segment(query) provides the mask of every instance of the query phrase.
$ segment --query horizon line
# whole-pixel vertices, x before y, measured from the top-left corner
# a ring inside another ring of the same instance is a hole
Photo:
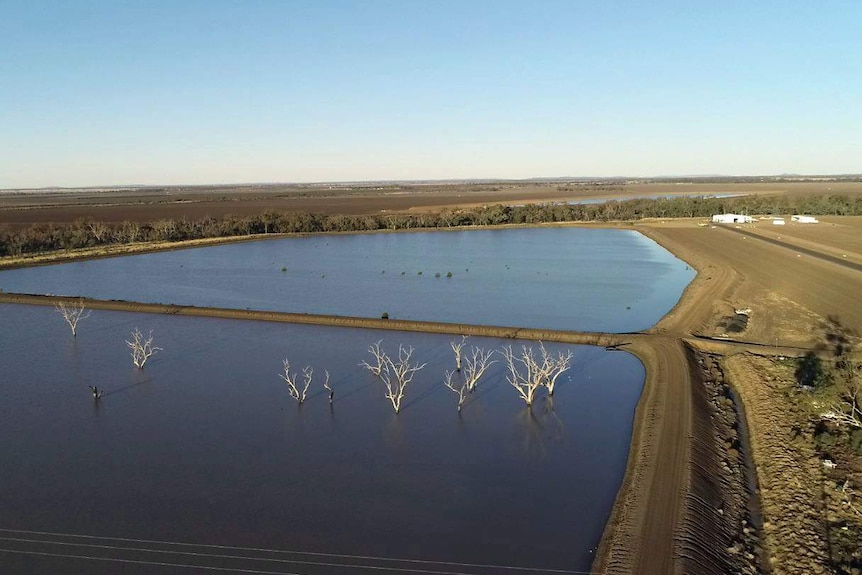
[[[775,179],[796,179],[800,180],[862,178],[862,173],[812,174],[784,173],[780,174],[760,174],[738,175],[716,174],[693,174],[646,176],[544,176],[521,178],[453,178],[405,179],[306,181],[260,181],[209,183],[158,183],[144,184],[140,183],[69,186],[58,185],[50,186],[0,188],[0,192],[30,191],[99,190],[161,188],[186,188],[257,186],[262,187],[279,186],[355,186],[413,184],[411,185],[502,183],[520,183],[567,182],[585,183],[607,181],[650,181],[689,179],[693,180],[718,179],[750,179],[754,178]]]

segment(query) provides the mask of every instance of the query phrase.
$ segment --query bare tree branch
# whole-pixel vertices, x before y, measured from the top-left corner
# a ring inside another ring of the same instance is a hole
[[[472,346],[471,351],[471,355],[465,359],[466,366],[464,372],[467,390],[472,393],[476,387],[480,379],[491,364],[496,363],[491,358],[494,352],[490,350],[486,352],[481,348],[476,346]]]
[[[569,349],[566,353],[560,352],[554,355],[547,351],[543,344],[540,341],[540,349],[542,357],[542,364],[540,368],[543,380],[542,383],[548,391],[549,396],[553,396],[555,385],[558,378],[561,374],[569,369],[573,356],[573,352]]]
[[[456,371],[460,372],[462,363],[462,349],[465,344],[467,337],[462,335],[460,342],[454,340],[449,343],[455,355]]]
[[[501,352],[505,359],[508,369],[507,380],[515,389],[528,406],[532,405],[536,392],[542,385],[543,379],[539,365],[536,360],[532,349],[523,344],[520,354],[516,354],[510,346],[505,346]]]
[[[453,381],[453,377],[456,372],[446,370],[444,373],[444,385],[449,389],[458,395],[458,401],[457,408],[459,413],[460,413],[467,396],[468,388],[466,380],[461,382],[460,385],[454,382]]]
[[[111,229],[105,224],[106,223],[94,221],[90,221],[86,224],[91,234],[97,243],[101,243]]]
[[[145,340],[137,326],[132,334],[132,341],[126,340],[127,345],[131,350],[131,354],[134,365],[139,369],[144,369],[144,365],[150,357],[163,348],[153,346],[153,340],[152,329]]]
[[[329,400],[330,404],[333,403],[334,397],[334,389],[330,381],[330,375],[328,370],[324,370],[325,379],[323,383],[323,387],[329,392]]]
[[[313,370],[310,366],[306,366],[303,370],[303,383],[301,388],[297,381],[298,375],[297,373],[290,374],[290,363],[288,358],[283,359],[283,373],[278,375],[287,383],[289,393],[300,405],[305,401],[309,387],[312,381]]]
[[[90,316],[90,310],[85,309],[83,298],[80,298],[77,304],[66,305],[65,303],[61,302],[55,304],[55,308],[63,317],[70,327],[73,337],[76,337],[77,324],[82,319],[84,319]]]
[[[386,396],[391,402],[396,414],[400,412],[401,404],[407,387],[411,382],[416,372],[424,368],[427,364],[410,363],[414,349],[412,346],[407,348],[399,344],[398,360],[394,360],[384,353],[385,362],[379,376],[387,388]]]
[[[360,366],[364,367],[377,377],[381,377],[381,373],[385,366],[387,358],[386,353],[381,349],[382,340],[378,340],[377,342],[369,346],[368,350],[374,358],[374,362],[369,364],[366,360],[359,364]]]
[[[841,378],[837,385],[839,386],[836,399],[829,406],[828,411],[821,413],[821,417],[839,424],[844,424],[862,430],[862,379],[859,375],[859,365],[850,359],[843,359],[840,368]]]

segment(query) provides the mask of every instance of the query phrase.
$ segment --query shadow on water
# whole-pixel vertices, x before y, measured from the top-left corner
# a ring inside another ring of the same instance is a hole
[[[374,386],[378,380],[376,379],[370,379],[365,382],[361,383],[353,389],[348,391],[342,391],[343,385],[336,383],[334,386],[336,393],[333,403],[338,403],[356,394],[359,394]],[[339,380],[342,381],[351,379],[346,377]]]
[[[329,391],[324,388],[320,387],[311,393],[306,396],[306,401],[310,401],[322,396],[328,396]]]
[[[146,383],[150,383],[158,379],[155,377],[144,376],[144,374],[140,374],[144,377],[134,382],[124,386],[106,391],[102,392],[102,397],[105,397],[122,393],[138,387],[139,386]]]
[[[482,379],[474,389],[474,390],[464,404],[466,406],[478,401],[480,399],[486,395],[499,388],[502,384],[498,382],[486,382]]]
[[[434,394],[442,390],[442,382],[439,389],[436,385],[428,385],[426,389],[417,395],[415,395],[410,399],[402,404],[401,409],[403,411],[421,403]]]

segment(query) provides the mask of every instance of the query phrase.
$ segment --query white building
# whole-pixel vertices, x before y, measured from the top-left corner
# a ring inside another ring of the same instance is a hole
[[[817,219],[811,216],[801,215],[794,215],[791,217],[791,221],[794,222],[807,224],[811,224],[820,223]]]
[[[727,213],[729,214],[717,214],[712,216],[712,223],[754,223],[755,219],[750,216],[746,215],[733,214]]]

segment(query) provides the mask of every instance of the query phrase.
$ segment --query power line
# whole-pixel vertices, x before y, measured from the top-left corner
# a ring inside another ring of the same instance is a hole
[[[354,565],[347,563],[340,563],[292,559],[273,559],[262,557],[194,552],[190,551],[170,551],[137,547],[92,544],[88,543],[61,542],[42,539],[32,539],[5,537],[0,537],[0,540],[28,543],[37,543],[52,545],[83,547],[116,551],[129,551],[170,555],[178,555],[219,559],[235,559],[264,562],[326,567],[337,567],[347,569],[360,569],[380,571],[395,571],[405,573],[413,573],[431,575],[472,575],[464,572],[444,571],[397,567],[389,567],[369,565]]]
[[[278,571],[268,571],[194,565],[153,561],[134,560],[114,558],[91,556],[30,551],[21,551],[17,550],[0,548],[0,552],[5,552],[28,555],[62,558],[82,559],[96,561],[112,562],[152,566],[167,567],[178,567],[192,569],[201,569],[213,571],[249,573],[255,575],[304,575],[306,574]]]
[[[0,528],[0,532],[111,541],[171,546],[192,547],[233,551],[258,552],[287,555],[300,555],[329,558],[403,563],[421,565],[433,565],[540,573],[574,575],[591,575],[596,572],[559,569],[500,565],[397,558],[393,557],[341,554],[288,550],[177,542],[141,539],[98,536]],[[72,545],[147,552],[161,552],[210,557],[233,558],[314,565],[318,564],[323,566],[328,564],[286,559],[271,559],[211,554],[187,551],[165,551],[104,545],[64,542],[55,542],[43,540],[26,540],[45,544]],[[335,564],[331,566],[354,567],[381,570],[409,571],[408,570],[376,566],[354,566],[343,564]],[[409,572],[457,575],[453,572],[446,572],[411,569]],[[1,538],[0,539],[16,540],[13,538]]]

